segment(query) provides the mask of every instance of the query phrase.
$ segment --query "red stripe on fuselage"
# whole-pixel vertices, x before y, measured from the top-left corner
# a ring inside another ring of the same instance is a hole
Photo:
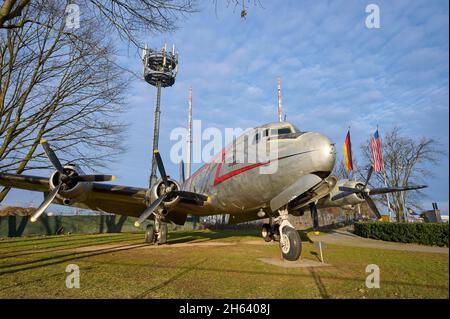
[[[215,185],[219,184],[228,179],[234,176],[244,172],[251,169],[270,163],[271,162],[270,160],[265,162],[252,164],[248,166],[232,171],[219,177],[219,173],[222,166],[223,162],[219,163],[218,167],[216,171],[214,181],[214,185]]]
[[[281,157],[274,160],[266,160],[268,161],[253,164],[240,168],[225,174],[219,177],[220,170],[225,160],[226,152],[229,151],[232,145],[228,145],[227,148],[223,149],[220,153],[216,154],[209,162],[205,164],[192,175],[185,183],[192,183],[193,179],[202,171],[207,168],[216,161],[219,156],[221,156],[221,161],[218,165],[215,173],[214,180],[214,186],[215,186],[231,178],[232,177],[242,173],[249,170],[268,164],[272,162],[293,156],[311,152],[315,150],[306,151]]]

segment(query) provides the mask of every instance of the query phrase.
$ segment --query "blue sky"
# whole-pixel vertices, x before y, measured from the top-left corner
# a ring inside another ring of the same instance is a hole
[[[194,119],[202,120],[203,128],[250,127],[276,120],[276,82],[279,75],[282,80],[283,109],[289,120],[303,130],[323,132],[336,142],[338,152],[350,125],[355,156],[358,160],[359,145],[371,135],[378,124],[382,133],[396,126],[401,127],[404,134],[414,137],[426,136],[438,140],[447,153],[449,148],[449,68],[448,1],[349,1],[274,1],[262,0],[263,8],[250,5],[246,20],[240,18],[240,8],[234,9],[219,4],[217,16],[212,1],[202,1],[199,12],[191,15],[179,23],[180,29],[173,33],[142,38],[143,42],[154,48],[175,42],[180,53],[180,67],[175,86],[162,91],[161,135],[160,146],[169,174],[178,178],[179,166],[169,161],[169,151],[175,142],[169,140],[170,130],[187,124],[187,98],[189,85],[193,86]],[[118,184],[147,187],[150,162],[155,89],[137,78],[132,84],[128,100],[128,110],[121,119],[131,124],[126,137],[130,147],[110,168],[110,172],[118,176]],[[447,154],[438,166],[432,167],[437,177],[429,181],[426,202],[437,201],[442,209],[448,210],[449,176],[449,162]],[[138,52],[121,44],[120,62],[136,72],[141,72],[142,66]],[[381,12],[381,29],[369,29],[365,27],[366,6],[371,3],[379,4]],[[15,191],[7,199],[6,203],[40,202],[40,198],[27,192]]]

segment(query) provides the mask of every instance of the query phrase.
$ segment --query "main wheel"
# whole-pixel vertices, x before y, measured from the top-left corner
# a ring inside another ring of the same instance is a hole
[[[160,232],[158,238],[158,244],[165,244],[167,243],[168,231],[168,227],[166,223],[161,223],[160,226]]]
[[[302,245],[300,236],[297,230],[289,226],[283,228],[280,240],[280,248],[282,252],[283,258],[290,261],[296,261],[300,257],[302,249]]]
[[[152,225],[148,225],[145,232],[144,242],[146,243],[153,244],[155,241],[155,233],[154,226]]]
[[[261,236],[262,236],[265,242],[270,242],[272,239],[270,225],[268,224],[263,224],[261,232]]]
[[[279,243],[280,239],[279,225],[277,224],[273,226],[273,229],[272,238],[274,241],[278,241]]]

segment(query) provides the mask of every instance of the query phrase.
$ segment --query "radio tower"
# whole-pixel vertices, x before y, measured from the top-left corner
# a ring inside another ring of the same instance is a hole
[[[189,89],[188,108],[188,131],[187,152],[187,171],[186,178],[189,178],[191,174],[191,167],[192,157],[191,153],[192,147],[192,87],[191,85]]]
[[[154,117],[154,130],[153,135],[152,156],[153,154],[152,161],[151,172],[149,180],[149,185],[150,189],[157,181],[156,173],[157,165],[153,153],[154,149],[158,149],[160,118],[160,110],[161,88],[164,87],[171,87],[175,82],[176,75],[178,70],[178,52],[175,51],[175,45],[173,45],[171,53],[167,51],[167,47],[166,43],[161,50],[153,50],[146,47],[143,51],[144,77],[145,81],[157,88],[156,97],[156,103]]]
[[[278,121],[281,122],[282,122],[282,104],[281,89],[280,78],[278,78]]]

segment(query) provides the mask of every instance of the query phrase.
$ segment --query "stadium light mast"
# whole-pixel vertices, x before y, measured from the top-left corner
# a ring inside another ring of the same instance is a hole
[[[171,51],[167,51],[167,44],[160,50],[148,49],[146,45],[143,51],[144,80],[151,85],[156,87],[157,90],[156,95],[156,103],[154,115],[153,141],[152,150],[152,156],[151,171],[149,179],[149,186],[150,188],[156,183],[157,179],[156,174],[157,166],[153,150],[158,149],[160,121],[160,110],[161,88],[172,86],[175,82],[176,75],[178,70],[178,52],[175,51],[175,43],[172,47]]]

